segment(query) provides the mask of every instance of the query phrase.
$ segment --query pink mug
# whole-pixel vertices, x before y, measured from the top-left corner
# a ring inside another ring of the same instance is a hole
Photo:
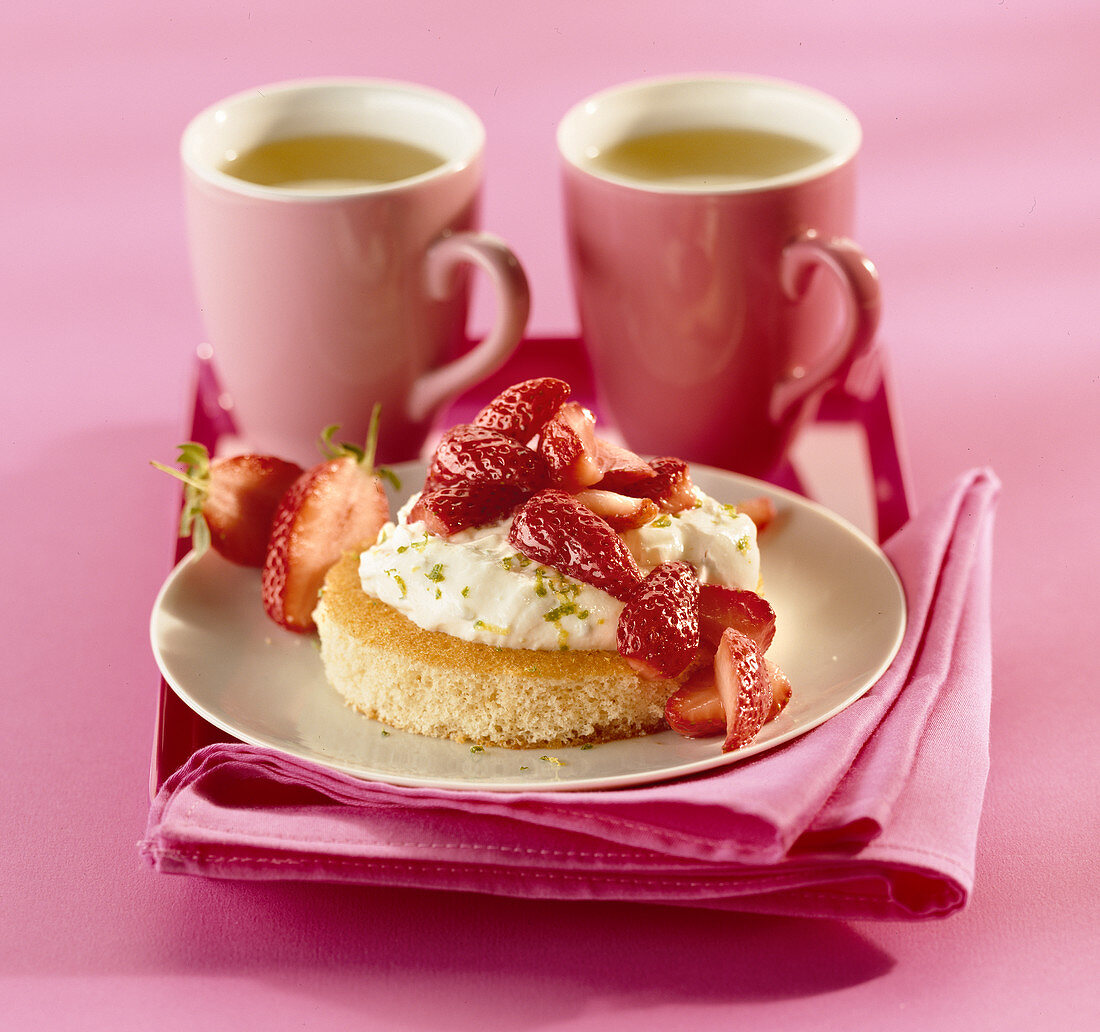
[[[478,116],[456,98],[421,86],[370,79],[295,81],[247,91],[211,106],[188,124],[181,141],[189,241],[198,301],[220,381],[246,444],[308,465],[320,459],[316,443],[325,425],[340,424],[339,439],[363,443],[374,403],[382,405],[378,458],[386,462],[415,457],[441,405],[503,364],[523,336],[529,309],[528,283],[519,262],[501,239],[476,231],[485,133]],[[488,272],[498,299],[498,322],[481,342],[464,353],[470,264]]]
[[[707,77],[648,80],[611,88],[576,105],[561,121],[557,138],[563,166],[566,230],[580,323],[605,409],[634,450],[648,454],[672,454],[762,477],[774,469],[826,390],[847,378],[853,364],[871,350],[879,316],[879,285],[874,267],[850,237],[854,205],[854,162],[862,137],[854,114],[832,98],[797,85],[756,78]]]

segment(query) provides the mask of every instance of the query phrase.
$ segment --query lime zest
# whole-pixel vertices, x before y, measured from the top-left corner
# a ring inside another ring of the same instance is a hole
[[[477,618],[473,623],[474,629],[483,630],[495,634],[506,636],[509,632],[507,627],[500,627],[486,622],[486,621]]]

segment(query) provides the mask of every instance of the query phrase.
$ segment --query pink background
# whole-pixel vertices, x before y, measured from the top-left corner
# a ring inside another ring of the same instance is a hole
[[[1099,1013],[1097,925],[1097,547],[1100,330],[1097,174],[1100,10],[1093,0],[956,0],[927,3],[619,2],[240,3],[235,0],[165,5],[108,0],[92,5],[6,4],[0,17],[3,246],[0,275],[3,598],[5,716],[0,727],[0,998],[6,1021],[32,1028],[358,1027],[395,1029],[726,1028],[745,1020],[776,1028],[1083,1028]],[[176,140],[189,115],[224,94],[283,78],[353,73],[420,81],[454,92],[481,113],[489,133],[485,224],[512,242],[533,281],[535,333],[572,331],[553,137],[558,116],[587,92],[631,77],[698,70],[760,73],[799,80],[840,96],[865,123],[858,236],[884,277],[884,339],[897,379],[917,503],[930,498],[966,467],[990,463],[1006,483],[997,530],[991,771],[971,908],[945,922],[911,926],[747,917],[623,905],[556,904],[324,886],[232,884],[155,876],[138,861],[157,677],[145,636],[149,607],[170,563],[177,490],[146,461],[169,458],[185,431],[193,353],[201,333],[186,266]]]

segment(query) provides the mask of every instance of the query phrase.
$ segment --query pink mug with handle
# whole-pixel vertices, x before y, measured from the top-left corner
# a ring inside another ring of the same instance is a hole
[[[630,446],[644,454],[672,454],[762,477],[775,469],[802,424],[813,415],[824,391],[848,378],[854,364],[867,367],[881,308],[876,269],[850,237],[854,207],[854,163],[862,138],[855,115],[833,98],[794,84],[758,78],[701,77],[648,80],[615,87],[585,100],[569,111],[559,125],[567,238],[580,321],[603,404]]]
[[[316,443],[325,425],[340,424],[339,439],[363,443],[375,402],[382,406],[378,459],[389,462],[417,456],[435,414],[446,401],[503,365],[524,334],[530,296],[522,266],[502,240],[477,229],[485,132],[475,113],[454,97],[418,85],[366,79],[322,79],[285,83],[247,91],[205,109],[187,126],[181,142],[190,248],[197,295],[217,371],[246,445],[309,465],[320,458]],[[487,271],[498,299],[498,322],[480,343],[464,352],[470,267]]]

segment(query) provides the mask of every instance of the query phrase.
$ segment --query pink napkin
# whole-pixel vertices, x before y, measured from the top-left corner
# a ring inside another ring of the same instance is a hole
[[[521,794],[427,790],[366,782],[258,747],[235,743],[204,747],[166,783],[154,801],[141,851],[158,871],[234,878],[319,880],[433,888],[539,898],[626,900],[842,918],[921,918],[947,915],[965,905],[973,886],[975,844],[987,772],[991,679],[989,589],[993,516],[1000,485],[990,471],[972,471],[892,538],[885,547],[905,586],[909,611],[908,629],[896,660],[869,693],[825,724],[786,745],[729,768],[672,782],[628,790]]]

